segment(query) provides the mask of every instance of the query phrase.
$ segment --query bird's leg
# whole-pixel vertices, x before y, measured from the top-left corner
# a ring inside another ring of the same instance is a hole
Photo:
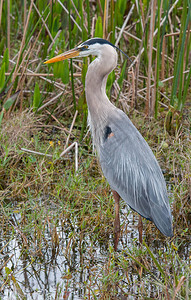
[[[142,217],[139,215],[138,229],[139,233],[139,241],[141,245],[142,243],[142,234],[143,228]]]
[[[120,198],[119,194],[116,191],[112,190],[115,202],[115,213],[114,230],[114,249],[116,252],[117,248],[120,235],[120,225],[119,208],[119,202]]]

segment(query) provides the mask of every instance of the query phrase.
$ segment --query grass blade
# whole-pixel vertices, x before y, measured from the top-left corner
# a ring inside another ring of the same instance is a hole
[[[36,112],[40,105],[41,101],[41,96],[39,86],[37,82],[36,82],[34,91],[33,102],[33,111]]]
[[[154,255],[146,243],[143,241],[144,246],[148,249],[147,250],[149,253],[156,266],[160,272],[163,278],[165,279],[165,275],[164,271],[161,267]]]
[[[183,93],[181,93],[182,89],[182,86],[183,85],[179,84],[179,79],[182,84],[182,78],[183,75],[181,71],[183,70],[183,60],[184,54],[183,56],[184,51],[184,47],[186,38],[186,30],[187,30],[190,19],[190,10],[187,11],[187,4],[185,0],[184,2],[183,11],[181,24],[181,33],[179,39],[179,45],[178,47],[177,58],[174,72],[175,76],[174,77],[172,90],[171,97],[171,101],[170,103],[173,107],[174,105],[174,101],[177,94],[178,88],[179,87],[181,91],[180,91],[179,95]]]

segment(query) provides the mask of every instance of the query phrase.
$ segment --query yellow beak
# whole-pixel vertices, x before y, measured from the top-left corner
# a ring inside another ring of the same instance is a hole
[[[80,52],[79,49],[75,48],[73,49],[72,49],[61,54],[48,60],[49,61],[44,62],[45,64],[52,63],[64,60],[66,59],[73,58],[79,55]]]

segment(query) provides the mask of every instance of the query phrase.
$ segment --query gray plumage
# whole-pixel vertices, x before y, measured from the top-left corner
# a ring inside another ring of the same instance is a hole
[[[88,117],[94,143],[97,150],[102,170],[112,189],[116,191],[120,196],[132,209],[136,211],[142,216],[153,222],[162,233],[167,236],[173,236],[172,225],[172,220],[165,182],[162,172],[154,155],[147,143],[124,112],[116,108],[109,100],[105,92],[105,87],[108,75],[117,66],[117,53],[114,47],[108,44],[98,44],[94,47],[98,47],[97,57],[89,66],[86,77],[86,97],[88,105],[89,116]]]
[[[78,56],[83,57],[91,55],[97,56],[95,60],[89,65],[86,77],[86,85],[85,89],[88,108],[88,119],[95,147],[96,147],[102,169],[105,176],[114,192],[114,196],[115,202],[118,208],[119,196],[134,210],[142,216],[154,222],[157,228],[166,236],[173,236],[172,224],[172,220],[165,182],[163,175],[156,159],[149,146],[124,112],[115,107],[109,100],[106,94],[105,90],[107,78],[109,74],[117,65],[117,47],[103,39],[95,38],[86,41],[77,47],[53,58],[45,63],[50,63]],[[116,233],[115,248],[117,248],[120,226],[119,216],[117,212],[115,229]],[[142,232],[140,240],[142,240]]]

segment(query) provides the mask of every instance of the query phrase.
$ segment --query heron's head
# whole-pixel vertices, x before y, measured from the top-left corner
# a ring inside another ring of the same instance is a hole
[[[124,54],[127,56],[123,51],[118,48],[108,41],[104,39],[100,38],[92,38],[80,44],[80,45],[75,48],[65,52],[57,56],[52,58],[49,60],[45,62],[45,64],[50,63],[52,63],[60,61],[71,58],[78,57],[85,57],[90,55],[99,56],[103,50],[104,46],[107,45],[119,50]]]

